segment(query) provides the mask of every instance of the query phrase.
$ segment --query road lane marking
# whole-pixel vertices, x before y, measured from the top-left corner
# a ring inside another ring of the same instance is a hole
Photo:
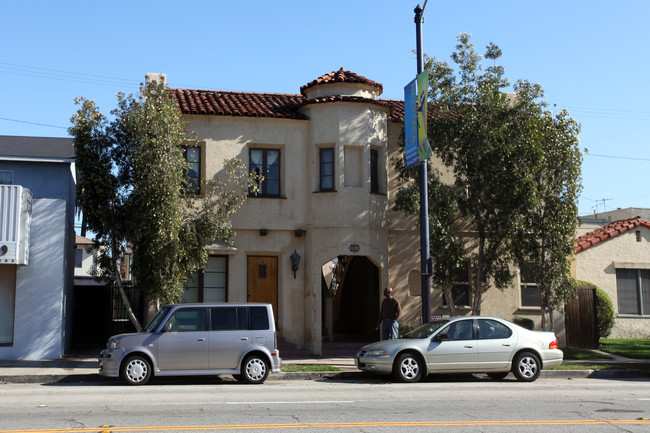
[[[351,403],[355,403],[355,401],[347,401],[338,400],[334,401],[270,401],[248,402],[226,402],[226,405],[256,405],[279,404],[328,404]]]
[[[402,422],[350,422],[328,423],[303,423],[269,424],[229,425],[168,426],[108,427],[107,432],[142,432],[175,431],[222,430],[278,429],[287,428],[335,428],[392,427],[399,427],[464,426],[523,426],[588,425],[650,425],[650,419],[619,420],[605,419],[595,419],[591,420],[544,420],[522,421],[424,421]],[[42,429],[0,430],[1,433],[96,433],[101,428],[66,428]]]

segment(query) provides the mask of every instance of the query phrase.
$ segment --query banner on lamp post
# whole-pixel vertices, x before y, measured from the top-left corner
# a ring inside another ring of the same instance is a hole
[[[428,86],[428,70],[425,70],[417,76],[417,83],[418,93],[417,97],[418,105],[417,109],[418,137],[418,161],[425,161],[433,154],[427,138],[427,108]]]
[[[417,104],[416,79],[414,79],[404,87],[404,115],[405,137],[405,167],[409,168],[417,164],[418,160],[418,137]]]
[[[419,162],[427,159],[433,154],[427,138],[427,122],[428,70],[425,70],[405,86],[404,91],[404,110],[405,132],[405,164],[406,168],[410,168]]]

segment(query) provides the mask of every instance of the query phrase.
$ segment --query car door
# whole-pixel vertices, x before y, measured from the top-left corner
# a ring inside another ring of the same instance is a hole
[[[474,324],[473,319],[466,319],[453,322],[446,326],[436,335],[441,336],[445,335],[442,340],[430,342],[427,352],[427,359],[429,366],[431,372],[458,371],[476,371],[478,366],[477,359],[477,343],[474,337]]]
[[[173,312],[171,317],[163,328],[169,327],[168,332],[162,332],[158,340],[158,366],[161,371],[180,370],[204,370],[208,368],[208,342],[207,319],[207,308],[193,307],[191,308],[180,308]]]
[[[251,345],[251,332],[248,325],[247,308],[242,306],[238,307],[222,306],[211,308],[211,329],[209,337],[209,361],[210,369],[214,370],[225,369],[235,369],[239,367],[239,363],[242,357],[248,350]]]
[[[506,325],[496,320],[488,319],[478,319],[478,363],[480,371],[501,370],[508,367],[513,352],[516,346],[517,338],[516,334]]]

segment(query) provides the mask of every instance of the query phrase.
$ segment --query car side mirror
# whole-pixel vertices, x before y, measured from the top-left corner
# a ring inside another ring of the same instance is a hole
[[[167,322],[163,327],[161,330],[161,332],[171,332],[172,330],[172,324],[171,322]]]
[[[448,334],[444,333],[442,334],[437,334],[437,335],[433,337],[432,341],[438,342],[447,341],[449,340],[449,338]]]

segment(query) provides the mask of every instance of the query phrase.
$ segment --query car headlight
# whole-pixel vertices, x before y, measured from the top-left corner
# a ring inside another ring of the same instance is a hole
[[[385,350],[373,350],[368,352],[367,352],[366,356],[385,356],[389,355],[389,352]]]
[[[120,345],[120,341],[118,340],[111,340],[110,342],[109,340],[109,345],[108,345],[111,350],[119,349]]]

